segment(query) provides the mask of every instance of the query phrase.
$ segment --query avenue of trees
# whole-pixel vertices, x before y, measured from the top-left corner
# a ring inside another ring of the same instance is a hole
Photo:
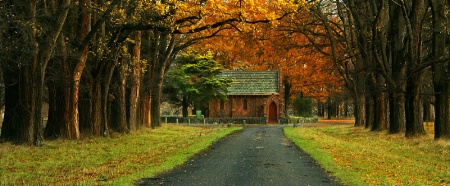
[[[127,132],[144,127],[160,127],[160,103],[163,91],[164,76],[183,51],[195,50],[204,54],[208,52],[227,69],[278,70],[282,71],[287,105],[290,99],[298,95],[331,103],[336,95],[345,93],[354,103],[356,126],[364,126],[375,131],[386,130],[390,133],[404,132],[408,137],[426,134],[422,123],[435,115],[435,139],[450,138],[449,77],[449,14],[450,0],[317,0],[313,1],[293,0],[266,1],[262,0],[189,0],[185,1],[169,0],[69,0],[49,1],[27,0],[2,0],[0,10],[0,64],[3,76],[5,109],[1,132],[2,140],[20,144],[39,145],[47,138],[80,139],[80,133],[106,137],[111,131]],[[42,121],[42,104],[45,98],[49,105],[48,120],[45,127]]]
[[[425,134],[423,123],[424,119],[429,120],[431,111],[434,110],[435,118],[435,138],[450,138],[449,103],[449,34],[448,23],[450,1],[438,0],[401,0],[361,1],[349,0],[332,4],[330,6],[336,7],[336,12],[324,11],[325,6],[316,6],[316,10],[322,9],[322,13],[316,14],[317,21],[322,22],[326,31],[318,34],[322,34],[327,38],[330,45],[330,56],[344,78],[348,89],[354,94],[357,116],[356,125],[363,125],[370,126],[372,130],[387,130],[391,133],[405,132],[406,137],[410,137]],[[338,52],[346,54],[342,56]]]
[[[317,1],[312,5],[311,10],[306,16],[297,18],[302,22],[288,22],[282,26],[283,30],[304,35],[315,48],[330,59],[344,81],[346,89],[353,97],[355,108],[356,126],[364,126],[374,131],[386,130],[390,133],[397,133],[404,132],[406,137],[420,136],[425,134],[423,122],[432,118],[430,113],[434,113],[435,139],[446,139],[450,138],[449,103],[449,51],[450,41],[448,36],[450,31],[449,12],[450,1],[438,0],[382,0],[378,1],[360,0],[326,1]]]
[[[126,132],[143,127],[160,127],[160,102],[164,74],[179,53],[195,43],[219,34],[224,30],[235,29],[248,30],[248,25],[271,23],[304,7],[307,2],[284,0],[275,1],[203,0],[182,1],[170,0],[157,1],[131,0],[71,0],[49,1],[27,0],[2,0],[0,10],[1,27],[0,44],[1,68],[3,72],[5,108],[1,132],[2,140],[20,144],[39,145],[47,138],[80,139],[80,132],[98,136],[106,136],[113,130],[119,132]],[[48,120],[45,128],[42,121],[42,104],[44,99],[48,99],[49,107]]]
[[[363,126],[374,131],[386,130],[390,133],[404,133],[408,137],[425,135],[423,122],[435,120],[435,139],[446,139],[450,137],[449,104],[449,49],[450,43],[449,0],[343,0],[339,1],[327,0],[311,1],[307,9],[288,15],[274,26],[259,25],[244,34],[231,30],[225,36],[213,38],[232,41],[231,45],[223,45],[218,42],[209,42],[198,47],[214,51],[217,56],[225,59],[224,64],[232,68],[249,69],[278,69],[284,74],[286,93],[319,99],[330,110],[332,105],[342,98],[353,100],[356,121],[354,126]]]

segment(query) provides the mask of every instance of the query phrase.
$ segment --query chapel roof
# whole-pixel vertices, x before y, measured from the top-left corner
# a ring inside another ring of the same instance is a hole
[[[224,71],[216,77],[228,78],[233,80],[231,84],[228,88],[228,92],[227,95],[267,95],[276,94],[279,90],[279,71]]]

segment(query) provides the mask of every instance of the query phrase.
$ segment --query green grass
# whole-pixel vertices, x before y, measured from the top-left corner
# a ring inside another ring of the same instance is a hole
[[[215,141],[234,131],[242,129],[238,127],[225,128],[193,127],[188,127],[167,125],[157,129],[145,129],[129,134],[117,134],[111,137],[86,139],[77,141],[65,140],[46,141],[44,147],[17,146],[8,143],[0,144],[0,185],[118,185],[132,185],[142,178],[151,177],[184,163],[187,159],[207,147]]]
[[[340,181],[343,185],[450,185],[450,141],[434,141],[431,134],[423,137],[411,139],[404,138],[402,134],[394,135],[389,135],[384,132],[371,132],[365,129],[353,127],[349,125],[342,126],[298,128],[285,128],[285,134],[297,145],[308,153],[321,164],[322,167],[328,171]]]

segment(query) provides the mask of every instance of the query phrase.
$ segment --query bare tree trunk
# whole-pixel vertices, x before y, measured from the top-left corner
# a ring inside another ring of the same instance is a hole
[[[355,95],[354,107],[355,109],[355,127],[360,127],[365,126],[366,120],[366,116],[365,118],[366,112],[366,108],[365,106],[366,102],[366,98],[364,94],[359,94]]]
[[[389,132],[391,134],[399,133],[403,131],[405,131],[405,124],[406,120],[405,115],[405,98],[402,92],[391,92],[389,95],[389,106],[390,116],[389,114],[390,119]]]
[[[184,117],[188,117],[188,110],[189,104],[187,96],[183,95],[182,102],[182,116]]]
[[[355,94],[361,94],[366,97],[363,99],[361,98],[357,100],[365,101],[359,107],[365,107],[365,109],[358,110],[357,114],[362,115],[357,117],[356,125],[364,125],[367,129],[374,123],[374,109],[373,105],[374,101],[373,96],[371,95],[375,88],[366,80],[373,72],[375,64],[374,64],[371,50],[372,46],[370,45],[371,39],[370,35],[371,29],[370,27],[374,18],[374,14],[370,6],[371,1],[364,1],[346,0],[345,2],[351,14],[350,18],[349,18],[355,27],[351,32],[353,45],[358,51],[355,55],[355,65],[356,77],[354,90]],[[364,117],[364,120],[359,120]],[[357,89],[363,89],[362,91]]]
[[[404,17],[400,16],[401,12],[401,7],[397,4],[391,0],[390,5],[390,29],[389,34],[391,58],[390,66],[392,67],[390,72],[388,72],[392,79],[390,82],[388,79],[389,95],[389,108],[390,113],[389,118],[390,118],[389,133],[393,134],[403,132],[405,131],[406,120],[405,111],[405,97],[404,93],[405,91],[404,80],[406,79],[405,56],[405,49],[403,45],[405,29],[405,21]]]
[[[151,114],[151,128],[161,127],[160,118],[160,102],[162,91],[162,87],[163,79],[166,67],[169,66],[170,61],[170,57],[172,54],[175,44],[175,40],[174,35],[170,35],[170,34],[166,32],[161,32],[154,29],[154,39],[153,46],[155,50],[153,54],[151,69],[151,80],[150,84]]]
[[[70,97],[69,102],[69,106],[66,111],[68,113],[66,119],[64,127],[64,136],[69,139],[80,139],[79,120],[79,107],[78,105],[79,101],[80,87],[80,83],[83,71],[86,65],[89,49],[88,45],[84,45],[86,46],[82,46],[81,52],[74,68],[71,72],[71,79],[72,83]],[[91,14],[89,8],[91,4],[91,0],[81,0],[79,4],[81,12],[80,15],[79,29],[78,31],[77,38],[81,41],[85,39],[91,29]]]
[[[91,126],[91,130],[93,135],[100,136],[100,135],[107,136],[109,132],[108,115],[108,111],[107,107],[109,98],[109,86],[111,82],[113,72],[117,63],[117,59],[112,59],[112,61],[106,59],[100,62],[105,65],[99,65],[101,68],[94,70],[98,72],[94,77],[93,88],[91,95],[92,95],[92,105],[91,122],[90,120]]]
[[[450,92],[449,77],[450,65],[447,63],[437,63],[432,66],[433,74],[433,78],[435,102],[435,133],[434,135],[435,139],[446,138],[450,138],[450,118],[449,97]],[[433,36],[432,41],[432,59],[435,61],[439,61],[444,59],[446,55],[446,51],[448,48],[445,43],[447,34],[448,34],[446,29],[447,21],[446,8],[447,6],[447,11],[450,5],[446,5],[445,1],[439,0],[430,0],[431,7],[432,13]]]
[[[375,110],[374,117],[374,121],[372,125],[371,131],[377,131],[386,130],[388,125],[387,121],[387,113],[386,102],[387,100],[383,89],[381,89],[384,84],[385,84],[384,80],[382,77],[378,77],[377,80],[377,85],[378,89],[374,95],[375,100],[374,101],[374,112]],[[382,75],[377,75],[380,76]]]
[[[421,63],[422,53],[422,21],[426,8],[424,0],[415,0],[410,3],[412,3],[411,9],[409,12],[409,5],[402,1],[403,14],[406,20],[407,34],[407,39],[406,47],[408,47],[407,60],[408,65],[407,70],[408,77],[406,84],[406,100],[405,104],[406,110],[406,136],[409,137],[426,134],[423,125],[423,111],[422,102],[420,95],[422,92],[422,83],[423,79],[421,71],[415,72],[417,66]]]
[[[116,78],[118,75],[118,79],[116,89],[116,95],[113,102],[114,102],[113,107],[112,107],[116,113],[117,113],[116,116],[115,120],[111,120],[110,123],[114,122],[116,127],[117,127],[118,132],[129,132],[130,128],[129,130],[127,123],[126,104],[126,72],[127,68],[126,67],[125,62],[122,58],[120,67],[116,68]]]
[[[131,85],[130,96],[129,103],[130,101],[129,110],[129,115],[128,126],[130,130],[136,130],[138,123],[137,116],[138,102],[140,98],[141,84],[140,85],[141,77],[141,67],[140,62],[141,54],[140,56],[141,46],[142,35],[141,31],[137,31],[135,37],[135,43],[133,49],[133,56],[134,54],[133,63],[133,72],[131,75]]]
[[[90,122],[92,117],[93,111],[93,97],[92,93],[93,87],[93,81],[89,80],[88,82],[84,82],[83,84],[84,88],[83,87],[84,91],[80,92],[80,98],[78,108],[79,106],[79,123],[80,133],[91,135],[92,135],[91,124]]]
[[[327,101],[327,119],[331,119],[332,117],[332,104],[333,104],[330,96],[329,98],[328,96]]]
[[[422,99],[420,98],[421,86],[421,78],[419,74],[410,78],[407,83],[406,94],[406,104],[405,102],[406,110],[406,132],[405,137],[411,137],[426,134],[424,129],[423,122],[423,112]]]
[[[154,81],[152,88],[151,95],[151,127],[154,128],[159,127],[161,126],[160,121],[160,101],[162,90],[162,78],[164,77],[158,76],[160,77],[156,77],[156,79],[153,79]]]
[[[2,62],[3,69],[13,66],[4,73],[5,82],[12,81],[13,84],[17,84],[17,87],[13,85],[11,89],[7,87],[4,91],[8,98],[19,98],[16,100],[11,100],[5,108],[5,118],[3,124],[5,128],[5,136],[2,128],[2,138],[22,144],[36,145],[40,145],[43,140],[43,131],[41,114],[44,83],[44,79],[47,65],[51,57],[58,38],[67,17],[70,0],[60,2],[58,12],[52,13],[42,11],[44,14],[37,14],[38,3],[46,3],[35,1],[11,1],[5,2],[6,7],[5,10],[17,20],[9,23],[8,28],[3,34],[7,35],[6,43],[10,46],[8,53],[9,58]],[[37,19],[46,13],[50,16],[54,16],[52,27],[42,33],[38,34],[36,27],[41,25]],[[10,95],[11,94],[18,94],[18,97]],[[26,56],[17,59],[18,56]],[[11,70],[17,70],[15,73]]]
[[[57,138],[63,136],[63,125],[65,122],[65,111],[68,107],[68,99],[70,99],[70,89],[67,87],[70,87],[70,77],[65,76],[68,72],[69,67],[69,63],[67,60],[67,56],[68,52],[67,47],[65,44],[65,34],[61,33],[58,39],[57,46],[55,52],[59,55],[55,55],[49,63],[50,68],[54,71],[47,76],[47,83],[49,94],[49,109],[48,118],[46,126],[44,133],[44,137],[49,138]]]
[[[142,125],[147,127],[151,127],[151,116],[150,112],[151,106],[150,107],[151,101],[151,84],[153,80],[152,78],[153,74],[153,70],[152,70],[155,63],[154,59],[154,55],[157,51],[157,47],[155,47],[156,43],[155,42],[155,37],[156,37],[153,32],[149,31],[145,32],[146,36],[143,44],[144,45],[142,48],[147,50],[147,54],[146,58],[150,65],[146,66],[146,70],[142,78],[142,87],[140,97],[141,95],[140,104],[140,111],[142,123],[141,122]]]
[[[93,96],[91,97],[92,103],[92,111],[91,115],[90,122],[91,131],[92,135],[100,136],[102,131],[101,127],[102,107],[102,86],[101,84],[102,82],[98,80],[94,80],[92,92],[90,94]]]
[[[61,129],[61,125],[64,121],[64,110],[59,109],[56,105],[60,104],[64,104],[66,103],[64,97],[64,89],[54,84],[50,84],[48,85],[49,93],[49,111],[48,118],[44,133],[44,137],[54,139],[60,137]]]
[[[142,124],[147,127],[151,127],[151,116],[150,111],[151,99],[149,93],[144,93],[141,99],[141,108],[142,122],[143,120]]]

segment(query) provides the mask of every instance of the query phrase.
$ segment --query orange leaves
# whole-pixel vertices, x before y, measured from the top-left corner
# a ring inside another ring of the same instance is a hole
[[[263,0],[250,0],[246,1],[238,0],[211,0],[207,1],[203,0],[195,0],[191,1],[176,1],[172,2],[175,6],[176,13],[174,17],[175,22],[182,20],[182,24],[174,26],[182,33],[187,33],[207,27],[210,29],[202,29],[202,31],[209,32],[219,29],[223,29],[224,27],[237,29],[243,31],[247,31],[251,30],[251,24],[245,24],[248,23],[255,23],[260,22],[269,23],[276,25],[276,20],[288,13],[297,11],[300,6],[304,6],[306,2],[302,1],[297,2],[284,0],[269,1]],[[219,26],[215,23],[226,23]]]
[[[341,84],[336,72],[332,70],[332,63],[322,54],[315,51],[312,47],[308,47],[308,39],[304,35],[288,33],[267,24],[252,24],[244,31],[238,32],[231,30],[224,31],[220,37],[215,37],[194,47],[200,48],[204,51],[212,51],[222,62],[227,68],[251,70],[280,70],[284,79],[292,86],[291,93],[295,94],[302,92],[304,96],[310,97],[321,98],[327,96],[330,92],[330,87],[337,86]]]
[[[294,27],[308,22],[308,13],[297,12],[307,5],[304,1],[295,2],[288,0],[278,0],[274,1],[258,0],[241,1],[237,0],[211,0],[198,7],[199,3],[192,3],[191,9],[182,10],[198,17],[198,21],[190,21],[185,23],[184,31],[192,30],[223,21],[233,20],[222,25],[194,34],[200,36],[215,33],[219,35],[199,43],[194,47],[198,51],[209,51],[214,53],[216,58],[227,68],[232,69],[261,70],[280,70],[285,80],[292,86],[291,93],[295,94],[300,92],[309,97],[321,98],[327,96],[335,87],[339,87],[341,80],[337,77],[338,73],[332,70],[332,64],[326,56],[315,51],[309,43],[311,39],[304,35],[289,31],[286,27]],[[325,44],[322,50],[328,50],[326,41],[320,41]],[[317,28],[319,34],[321,28]]]

